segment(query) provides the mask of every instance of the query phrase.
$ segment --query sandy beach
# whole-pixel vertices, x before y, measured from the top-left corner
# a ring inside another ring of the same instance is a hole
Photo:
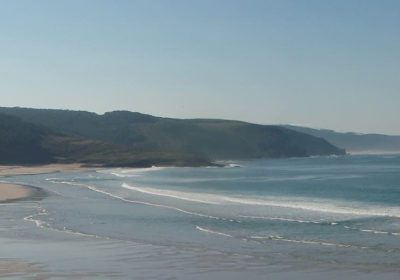
[[[48,173],[63,172],[70,171],[74,171],[86,169],[90,169],[90,167],[85,167],[80,164],[48,164],[50,165],[27,166],[5,166],[7,165],[0,166],[0,177],[4,176],[27,175],[41,174]]]
[[[37,275],[37,279],[45,279],[47,278],[41,277],[40,272],[41,272],[40,268],[32,264],[19,261],[11,260],[4,260],[0,259],[0,278],[7,277],[12,277],[18,275],[22,276],[23,275],[28,277],[30,275]]]
[[[13,200],[25,199],[31,196],[32,192],[29,187],[22,186],[13,184],[0,183],[0,202],[15,201]]]
[[[83,168],[81,164],[49,164],[51,165],[31,166],[0,166],[0,177],[14,176],[21,175],[31,175],[49,173],[75,171],[79,170],[88,169],[90,168],[84,167]],[[0,202],[6,202],[19,200],[26,199],[37,194],[38,190],[37,188],[32,188],[28,186],[24,186],[20,185],[5,183],[0,183]]]

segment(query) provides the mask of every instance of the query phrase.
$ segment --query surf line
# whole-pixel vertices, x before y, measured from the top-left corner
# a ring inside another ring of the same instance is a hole
[[[88,189],[105,195],[125,202],[138,204],[150,206],[157,207],[174,210],[182,213],[191,215],[203,217],[212,219],[221,220],[232,221],[229,219],[223,218],[189,211],[182,209],[176,207],[152,203],[141,201],[127,199],[117,195],[98,189],[95,187],[88,185],[79,183],[75,183],[66,181],[49,181],[56,184],[63,184],[70,185],[87,188]]]
[[[242,215],[238,216],[242,218],[257,219],[266,220],[279,221],[290,222],[301,223],[320,224],[324,224],[324,223],[332,225],[336,225],[338,223],[333,222],[315,221],[304,220],[296,219],[285,218],[275,217],[256,216],[255,216]]]
[[[162,193],[158,190],[149,188],[146,189],[132,186],[125,183],[123,183],[122,186],[123,188],[143,193],[151,195],[161,196],[166,197],[178,199],[188,201],[206,204],[210,204],[219,205],[219,204],[214,202],[195,198],[185,197],[179,196],[179,192],[169,191]]]
[[[369,233],[376,234],[384,234],[392,236],[400,236],[400,233],[395,232],[381,231],[382,230],[368,229],[356,228],[354,227],[344,226],[345,229],[352,230],[356,231]]]
[[[271,235],[273,236],[250,236],[251,239],[260,240],[264,239],[269,240],[287,242],[302,244],[318,245],[325,246],[332,246],[344,248],[350,248],[350,247],[362,249],[367,249],[370,247],[363,247],[354,245],[337,243],[333,243],[321,241],[303,240],[291,239],[280,236],[275,236]]]
[[[144,188],[133,186],[123,183],[121,187],[146,194],[166,197],[200,203],[217,205],[234,204],[271,207],[292,209],[322,213],[331,213],[341,215],[363,216],[367,217],[372,216],[391,217],[400,218],[400,208],[398,207],[393,208],[373,209],[352,208],[348,206],[344,207],[339,205],[323,203],[309,203],[302,201],[277,201],[270,198],[262,200],[253,198],[235,197],[215,194],[183,192],[172,190],[148,188]],[[314,223],[311,220],[310,223]],[[316,221],[315,223],[321,223]]]
[[[199,226],[196,226],[195,228],[200,231],[207,233],[223,236],[228,237],[234,238],[233,237],[232,235],[221,232],[215,231],[209,229],[203,228]]]

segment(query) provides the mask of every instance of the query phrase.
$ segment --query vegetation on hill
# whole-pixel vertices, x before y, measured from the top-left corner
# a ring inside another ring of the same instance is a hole
[[[162,165],[173,165],[180,166],[189,165],[193,166],[206,165],[212,164],[205,159],[190,155],[159,153],[139,153],[131,149],[121,147],[107,143],[75,136],[71,136],[60,133],[56,133],[49,129],[31,123],[25,122],[15,117],[0,114],[0,164],[36,164],[59,163],[77,163],[92,164],[106,166],[128,166],[147,167],[155,164]]]
[[[317,155],[344,154],[344,150],[338,148],[330,144],[326,140],[281,127],[252,124],[238,121],[203,119],[179,119],[163,118],[126,111],[116,111],[100,115],[93,113],[81,111],[35,109],[21,108],[0,108],[0,113],[12,115],[25,125],[29,125],[40,131],[35,142],[37,147],[42,149],[44,155],[58,161],[97,163],[116,166],[120,165],[129,166],[146,166],[154,164],[163,165],[201,165],[208,164],[210,160],[265,158],[296,157],[303,157]]]
[[[42,140],[46,134],[45,130],[34,125],[22,121],[15,117],[4,115],[0,115],[0,164],[18,164],[22,163],[31,164],[47,163],[52,161],[52,158],[49,152],[44,149],[41,145]]]

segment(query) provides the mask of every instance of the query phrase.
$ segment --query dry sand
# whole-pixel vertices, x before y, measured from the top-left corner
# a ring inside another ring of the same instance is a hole
[[[32,194],[31,190],[27,187],[22,186],[13,184],[4,183],[0,183],[0,202],[4,202],[14,200],[23,199],[27,198]]]
[[[30,166],[0,166],[0,176],[28,175],[59,172],[64,171],[75,171],[85,169],[90,169],[86,167],[84,167],[80,164],[48,164],[50,165]]]

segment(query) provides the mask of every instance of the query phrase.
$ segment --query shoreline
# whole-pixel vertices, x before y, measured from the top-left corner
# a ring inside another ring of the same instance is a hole
[[[49,165],[37,165],[33,166],[11,165],[0,165],[0,178],[12,177],[13,176],[28,175],[49,174],[53,173],[94,169],[89,167],[85,167],[80,164],[51,164]],[[10,182],[0,182],[0,203],[9,203],[18,201],[31,200],[39,200],[44,198],[47,194],[44,190],[38,187],[31,186],[12,183]]]
[[[47,195],[45,191],[37,187],[22,185],[10,183],[0,183],[0,203],[10,203],[18,201],[31,200],[38,200],[43,198]]]
[[[96,167],[88,167],[81,164],[49,164],[47,165],[0,165],[0,177],[6,177],[22,175],[29,175],[48,174],[52,173],[72,171],[85,170],[90,170]]]
[[[259,204],[249,201],[243,213],[243,204],[237,203],[228,209],[223,203],[210,209],[208,205],[183,202],[179,206],[173,198],[162,201],[162,205],[151,204],[158,201],[143,199],[137,194],[121,193],[120,185],[128,179],[116,177],[114,183],[103,181],[93,182],[79,171],[58,174],[14,177],[2,180],[41,187],[47,190],[49,196],[42,201],[18,202],[0,205],[4,213],[0,221],[3,229],[0,244],[4,256],[10,259],[0,263],[0,275],[12,278],[13,273],[28,277],[39,277],[40,272],[31,271],[27,265],[12,262],[25,262],[43,270],[43,278],[87,278],[105,277],[116,278],[143,277],[155,279],[165,274],[169,277],[181,276],[195,279],[210,278],[259,279],[261,274],[272,279],[359,279],[397,279],[396,252],[387,252],[387,248],[392,249],[396,237],[378,230],[391,228],[391,219],[382,218],[383,223],[367,219],[348,222],[347,216],[343,219],[331,213],[305,213],[280,208],[260,214]],[[311,159],[306,163],[301,163],[301,174],[298,170],[299,164],[295,161],[255,165],[256,174],[239,169],[240,185],[229,184],[228,191],[238,189],[237,195],[252,199],[259,186],[259,178],[281,178],[288,181],[296,190],[303,185],[308,188],[308,181],[323,174],[326,182],[331,185],[331,175],[338,176],[346,165],[339,164],[328,171],[315,169],[315,161]],[[181,169],[178,173],[170,172],[158,179],[155,188],[178,181],[182,186],[200,179],[191,192],[195,195],[204,186],[211,186],[205,193],[218,196],[220,178],[231,177],[235,183],[238,173],[223,169],[211,170],[210,176],[190,170]],[[66,174],[65,179],[58,178],[58,182],[73,180],[94,187],[89,190],[82,186],[57,185],[52,190],[52,184],[43,183],[45,178],[60,177]],[[390,174],[398,175],[388,160],[381,166],[389,168],[390,172],[381,171],[390,180]],[[357,173],[361,178],[370,173],[368,167]],[[260,192],[257,200],[269,199],[266,193]],[[360,159],[350,165],[358,168],[365,160]],[[109,179],[110,170],[104,170],[108,176],[99,175],[97,179]],[[349,187],[353,186],[353,177],[349,176]],[[183,205],[185,212],[173,210]],[[215,185],[209,182],[210,177],[217,179]],[[240,186],[245,186],[250,192],[243,192]],[[124,175],[123,169],[115,172]],[[272,231],[264,230],[274,225]],[[372,228],[376,231],[360,231]],[[88,175],[96,174],[89,169]],[[173,236],[177,231],[182,230],[180,234]],[[314,258],[319,253],[323,258]],[[244,182],[255,182],[251,186]],[[290,172],[282,174],[281,169]],[[53,190],[60,191],[53,196]],[[276,185],[273,179],[270,184]],[[382,259],[382,254],[388,257]]]

